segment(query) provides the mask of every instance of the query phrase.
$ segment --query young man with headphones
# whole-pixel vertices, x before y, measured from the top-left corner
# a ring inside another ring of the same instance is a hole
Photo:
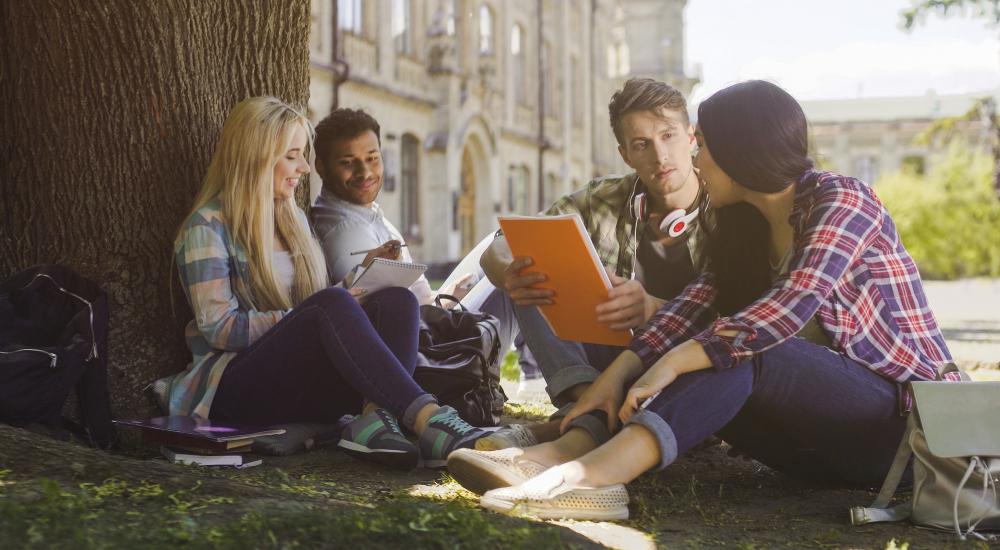
[[[549,215],[579,213],[612,282],[607,300],[596,309],[597,320],[615,329],[634,329],[643,325],[665,301],[677,295],[696,275],[699,207],[705,199],[692,160],[695,145],[694,128],[690,122],[684,95],[670,85],[649,79],[630,79],[612,98],[609,105],[610,120],[622,159],[635,171],[627,175],[597,178],[578,190],[557,200],[545,213]],[[545,285],[545,274],[533,270],[531,257],[513,258],[503,236],[499,234],[480,261],[486,274],[498,289],[505,290],[513,302],[521,331],[547,382],[547,391],[560,411],[554,417],[559,418],[624,348],[559,340],[536,307],[553,302],[554,292]],[[481,450],[528,446],[554,439],[559,435],[558,419],[541,425],[507,427],[476,443]],[[573,424],[587,430],[599,444],[610,438],[607,421],[596,412],[574,419]]]

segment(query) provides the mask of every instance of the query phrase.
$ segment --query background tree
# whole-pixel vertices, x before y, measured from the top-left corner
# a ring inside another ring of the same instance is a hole
[[[114,412],[119,415],[151,413],[139,390],[154,378],[181,370],[190,358],[183,341],[182,328],[190,316],[172,268],[172,239],[199,186],[226,113],[246,96],[272,94],[304,107],[308,97],[308,40],[310,8],[308,0],[253,2],[234,0],[0,0],[0,245],[0,277],[37,263],[62,262],[100,283],[110,295],[109,371]]]
[[[1000,116],[998,116],[996,100],[992,97],[985,97],[977,100],[967,113],[959,117],[948,118],[938,121],[923,138],[927,139],[942,135],[949,139],[957,122],[981,120],[988,131],[993,160],[992,186],[994,195],[1000,199]],[[934,12],[946,16],[957,11],[970,11],[977,17],[987,20],[990,25],[1000,28],[1000,0],[915,0],[911,8],[901,11],[902,25],[906,30],[911,30],[916,23],[924,21],[928,13]]]

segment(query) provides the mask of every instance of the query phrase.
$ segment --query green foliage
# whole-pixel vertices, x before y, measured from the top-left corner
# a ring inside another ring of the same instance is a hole
[[[509,381],[518,381],[520,374],[520,368],[518,363],[519,355],[513,351],[509,351],[504,358],[501,367],[501,379]]]
[[[985,19],[994,25],[1000,25],[1000,0],[913,0],[912,6],[908,9],[904,9],[901,13],[903,29],[911,29],[918,22],[923,22],[929,12],[935,12],[944,16],[948,16],[956,11],[965,12],[967,8],[976,17]]]
[[[950,279],[980,276],[1000,276],[1000,206],[991,188],[992,162],[985,154],[971,150],[963,141],[953,140],[943,154],[933,160],[931,172],[924,177],[911,173],[903,172],[886,175],[875,184],[876,192],[885,204],[895,222],[903,243],[916,262],[923,276],[932,279]]]

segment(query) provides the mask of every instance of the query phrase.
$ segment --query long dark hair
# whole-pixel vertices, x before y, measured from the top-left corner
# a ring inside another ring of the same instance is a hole
[[[795,99],[781,88],[767,81],[751,80],[730,86],[714,94],[699,105],[698,121],[705,144],[718,166],[738,184],[751,190],[766,193],[780,192],[796,181],[814,165],[808,154],[808,130],[804,113]],[[721,315],[730,315],[742,309],[761,296],[771,283],[768,248],[770,229],[762,214],[747,202],[716,208],[714,228],[710,231],[706,253],[707,269],[715,274],[718,293],[715,306]]]

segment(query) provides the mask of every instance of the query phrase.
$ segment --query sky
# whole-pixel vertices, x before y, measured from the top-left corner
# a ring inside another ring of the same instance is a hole
[[[756,77],[776,82],[800,100],[923,95],[932,89],[940,95],[978,92],[1000,89],[1000,28],[989,27],[984,19],[975,19],[970,13],[950,12],[947,18],[934,14],[908,32],[900,28],[900,12],[912,3],[906,0],[689,0],[685,12],[685,53],[687,72],[696,74],[700,64],[702,81],[691,93],[692,105],[731,83]]]

